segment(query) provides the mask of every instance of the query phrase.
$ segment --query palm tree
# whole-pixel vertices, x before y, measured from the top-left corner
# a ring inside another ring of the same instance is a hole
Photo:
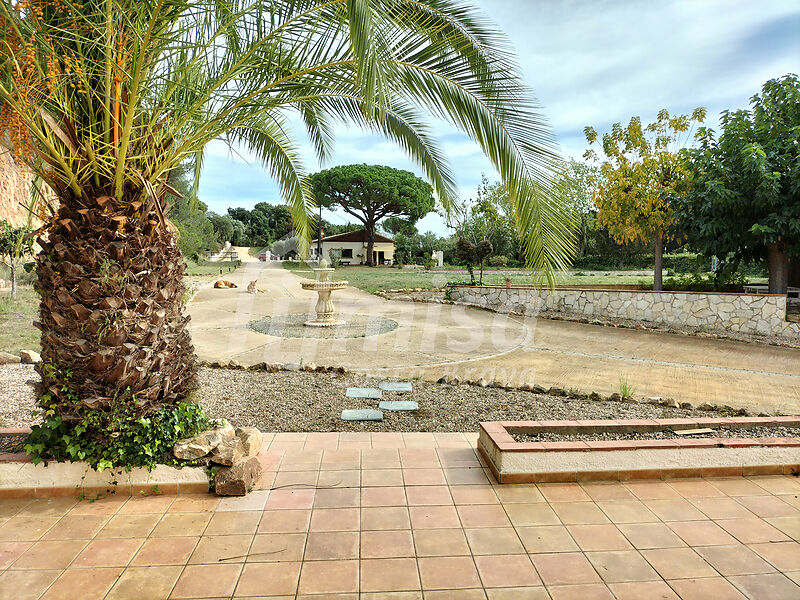
[[[141,416],[183,399],[194,385],[195,362],[182,301],[184,264],[168,222],[166,194],[174,192],[167,183],[170,172],[190,160],[199,175],[205,144],[218,139],[255,152],[278,183],[303,241],[307,243],[312,195],[289,118],[298,114],[320,159],[331,156],[334,124],[345,123],[378,132],[399,144],[423,170],[444,207],[451,207],[457,195],[453,173],[424,120],[426,115],[450,121],[476,141],[494,165],[508,189],[530,266],[547,274],[565,266],[573,245],[572,221],[550,191],[558,159],[548,128],[520,77],[506,38],[460,0],[73,0],[3,0],[0,10],[0,131],[6,131],[2,143],[55,191],[58,202],[41,201],[40,213],[47,224],[41,235],[36,288],[41,297],[42,374],[51,409],[66,420],[78,420],[90,410],[105,410],[123,396]]]

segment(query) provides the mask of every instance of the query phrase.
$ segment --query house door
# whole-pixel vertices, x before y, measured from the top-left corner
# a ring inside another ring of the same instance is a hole
[[[381,265],[384,264],[385,259],[385,255],[384,251],[378,251],[377,254],[377,264]]]

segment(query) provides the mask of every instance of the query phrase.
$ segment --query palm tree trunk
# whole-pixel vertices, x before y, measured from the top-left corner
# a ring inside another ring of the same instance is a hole
[[[196,368],[193,348],[187,326],[189,318],[183,312],[183,274],[185,265],[172,233],[153,209],[141,219],[143,207],[137,190],[130,190],[130,196],[119,201],[99,191],[92,197],[77,198],[68,192],[60,196],[60,205],[52,227],[39,241],[37,293],[41,296],[39,328],[42,332],[42,361],[39,367],[44,392],[51,396],[48,405],[55,404],[57,413],[66,421],[78,420],[89,410],[106,410],[120,400],[134,404],[136,415],[144,415],[180,401],[195,387]]]
[[[17,296],[17,278],[16,271],[17,267],[16,262],[14,257],[12,257],[10,263],[11,292],[11,300],[16,302]]]

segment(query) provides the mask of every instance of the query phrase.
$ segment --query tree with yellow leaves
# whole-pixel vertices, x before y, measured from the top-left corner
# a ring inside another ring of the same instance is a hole
[[[618,243],[629,243],[637,241],[653,242],[655,260],[653,290],[662,290],[662,265],[663,245],[674,219],[673,201],[686,184],[688,171],[679,152],[691,136],[690,129],[705,120],[705,108],[696,108],[690,116],[684,115],[671,116],[666,109],[660,111],[655,122],[643,127],[639,117],[633,117],[626,128],[616,122],[609,132],[602,136],[602,149],[606,159],[600,164],[593,200],[598,210],[598,220]],[[598,135],[594,128],[586,127],[584,131],[590,146],[598,142]],[[588,160],[599,162],[596,152],[591,147],[583,156]]]

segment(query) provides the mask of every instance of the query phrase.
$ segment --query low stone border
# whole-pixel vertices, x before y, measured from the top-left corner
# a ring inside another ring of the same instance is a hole
[[[543,442],[516,442],[510,433],[566,433],[578,435],[612,431],[625,432],[643,432],[692,429],[702,427],[737,429],[761,426],[800,427],[800,416],[781,417],[752,417],[595,421],[542,421],[488,422],[480,424],[478,447],[499,483],[554,482],[592,480],[619,480],[685,477],[732,476],[779,474],[800,475],[800,438],[738,438],[732,437],[710,438]]]

